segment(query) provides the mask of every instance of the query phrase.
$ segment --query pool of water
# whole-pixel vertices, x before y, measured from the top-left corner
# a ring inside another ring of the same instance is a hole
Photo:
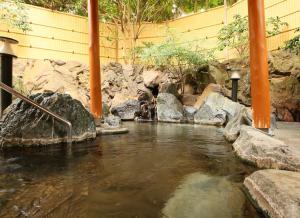
[[[72,151],[60,146],[23,151],[10,151],[2,152],[0,156],[0,217],[133,217],[201,217],[205,218],[222,217],[260,217],[241,191],[243,178],[255,170],[241,162],[234,155],[230,144],[225,141],[222,135],[222,129],[193,125],[138,123],[124,123],[130,130],[130,134],[99,137],[96,141],[83,144],[74,145]]]

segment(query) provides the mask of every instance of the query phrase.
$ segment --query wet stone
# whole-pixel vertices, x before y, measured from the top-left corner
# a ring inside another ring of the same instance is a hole
[[[20,146],[18,147],[55,144],[65,142],[67,141],[68,127],[64,124],[56,120],[49,115],[21,100],[17,99],[13,103],[7,110],[6,114],[3,118],[0,132],[1,142],[3,147]],[[70,95],[51,92],[45,92],[32,95],[30,97],[33,101],[71,122],[72,126],[72,141],[82,141],[88,139],[92,139],[96,137],[96,129],[93,117],[83,106],[78,100],[73,99]]]

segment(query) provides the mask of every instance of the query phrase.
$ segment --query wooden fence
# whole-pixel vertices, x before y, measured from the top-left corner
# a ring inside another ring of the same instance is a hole
[[[87,18],[54,11],[38,7],[31,6],[27,6],[28,10],[29,20],[32,31],[25,33],[16,29],[7,27],[5,24],[0,24],[0,35],[11,37],[17,39],[20,43],[15,50],[20,58],[40,59],[51,59],[76,60],[88,63],[88,27]],[[143,24],[143,30],[136,44],[142,46],[146,42],[151,42],[156,43],[162,41],[166,36],[166,30],[169,28],[175,29],[180,39],[185,39],[178,43],[187,43],[191,42],[205,49],[215,49],[217,45],[217,37],[218,31],[226,24],[225,16],[228,23],[232,21],[234,15],[238,14],[243,15],[247,15],[247,0],[240,0],[225,11],[223,6],[211,9],[205,12],[190,15],[158,24],[147,23]],[[266,18],[273,16],[279,16],[281,20],[290,24],[280,34],[272,37],[268,37],[267,41],[269,50],[275,50],[282,46],[284,42],[294,36],[294,30],[300,26],[300,5],[299,0],[265,0],[265,4]],[[115,61],[122,62],[128,51],[124,48],[131,49],[124,45],[130,40],[123,37],[116,25],[100,23],[100,47],[101,63],[106,63],[110,61]],[[223,52],[217,51],[215,54],[219,60],[234,57],[235,53],[233,51]]]

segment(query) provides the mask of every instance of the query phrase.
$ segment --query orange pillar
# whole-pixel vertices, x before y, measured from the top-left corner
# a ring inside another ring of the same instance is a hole
[[[88,10],[89,32],[89,53],[90,75],[90,102],[91,112],[94,116],[96,120],[102,117],[102,107],[101,84],[100,66],[99,35],[99,28],[98,5],[98,0],[88,0]]]
[[[250,33],[250,62],[251,84],[251,95],[252,101],[253,119],[253,123],[255,128],[265,129],[270,128],[270,112],[271,108],[270,103],[270,92],[268,76],[268,68],[267,51],[266,38],[265,23],[264,4],[264,0],[248,0],[249,31]]]

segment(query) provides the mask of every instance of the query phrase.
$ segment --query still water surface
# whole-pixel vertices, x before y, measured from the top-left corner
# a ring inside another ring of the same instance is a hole
[[[259,217],[241,190],[243,178],[254,170],[240,162],[234,155],[230,144],[225,141],[219,128],[190,125],[172,124],[125,123],[131,132],[125,135],[103,136],[95,141],[84,144],[75,145],[71,154],[65,149],[59,146],[28,151],[15,151],[5,152],[0,155],[0,217],[125,217],[169,217],[188,218],[198,217],[209,218],[228,217]]]

